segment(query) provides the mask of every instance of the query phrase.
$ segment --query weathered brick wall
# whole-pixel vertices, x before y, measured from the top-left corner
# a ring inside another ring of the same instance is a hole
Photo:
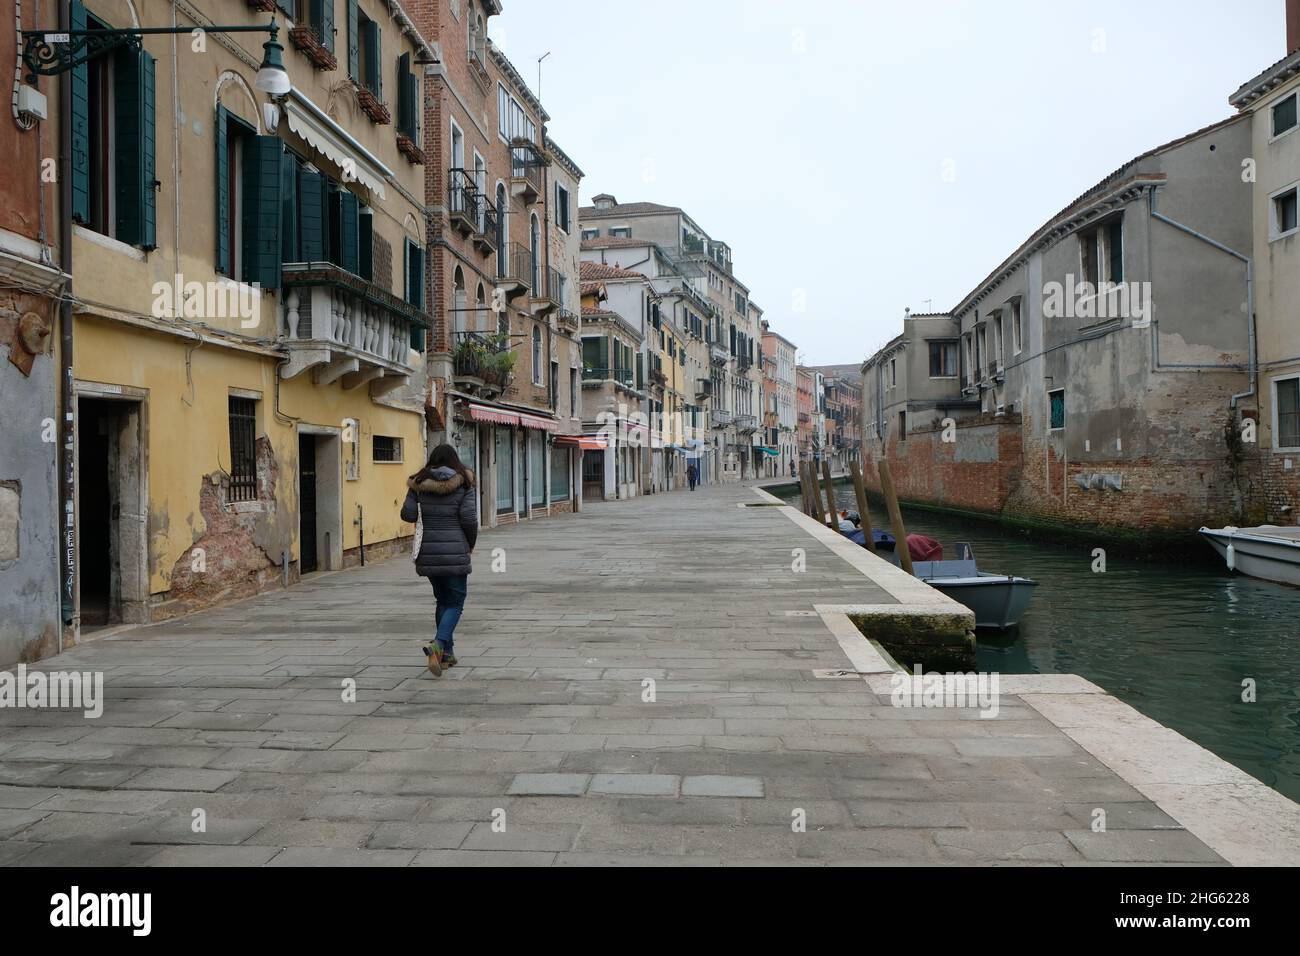
[[[1262,520],[1276,524],[1296,524],[1300,518],[1300,456],[1284,456],[1267,452],[1260,456],[1258,471],[1263,509]],[[1289,469],[1285,466],[1288,460],[1292,463]]]
[[[944,442],[944,430],[938,427],[912,431],[902,443],[895,432],[888,439],[886,451],[899,499],[993,513],[1000,513],[1018,483],[1021,464],[1021,433],[1019,415],[1012,415],[999,420],[988,416],[959,422],[953,433],[956,441]],[[870,490],[880,491],[879,475],[874,460],[867,460],[864,469],[865,479]]]

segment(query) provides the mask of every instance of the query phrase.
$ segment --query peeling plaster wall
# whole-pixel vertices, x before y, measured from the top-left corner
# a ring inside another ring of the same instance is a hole
[[[276,357],[207,344],[195,348],[194,340],[147,331],[91,316],[77,316],[77,377],[83,381],[135,385],[148,391],[149,570],[152,617],[156,619],[281,585],[280,553],[290,552],[291,581],[296,579],[299,554],[298,425],[338,431],[348,419],[357,421],[358,480],[337,476],[341,499],[341,544],[343,552],[358,548],[357,506],[364,508],[366,551],[412,534],[399,517],[407,475],[417,469],[423,448],[423,414],[371,402],[367,388],[347,390],[338,383],[316,386],[308,373],[281,383],[280,410],[300,423],[282,422],[275,416]],[[257,405],[258,501],[232,504],[229,499],[230,440],[228,399],[232,388],[261,395]],[[375,434],[402,438],[407,461],[395,464],[372,462],[372,441]],[[202,548],[206,571],[195,571],[196,548]]]
[[[60,622],[60,585],[57,561],[59,520],[57,441],[44,441],[45,420],[56,420],[55,398],[58,390],[58,370],[50,353],[36,356],[30,376],[24,376],[9,360],[10,342],[19,313],[34,308],[29,298],[0,291],[0,396],[4,396],[4,422],[0,430],[0,668],[21,660],[35,660],[56,650]]]

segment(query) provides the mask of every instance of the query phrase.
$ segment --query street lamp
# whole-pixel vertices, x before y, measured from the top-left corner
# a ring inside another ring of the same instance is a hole
[[[47,31],[43,30],[21,31],[23,42],[22,60],[28,71],[28,82],[34,85],[39,75],[51,76],[65,73],[117,48],[140,51],[142,37],[146,35],[166,35],[191,34],[198,30],[208,33],[262,32],[271,34],[264,46],[264,57],[255,82],[256,88],[272,95],[283,95],[289,91],[290,83],[282,60],[283,47],[277,42],[278,26],[274,19],[267,25],[159,27],[150,28]]]

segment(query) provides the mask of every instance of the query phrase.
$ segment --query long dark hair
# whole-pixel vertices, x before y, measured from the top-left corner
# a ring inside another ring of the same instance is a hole
[[[430,455],[426,466],[411,477],[415,482],[431,478],[434,470],[444,467],[449,468],[461,475],[467,487],[472,487],[474,480],[473,472],[462,463],[456,450],[452,445],[443,443],[434,448]]]

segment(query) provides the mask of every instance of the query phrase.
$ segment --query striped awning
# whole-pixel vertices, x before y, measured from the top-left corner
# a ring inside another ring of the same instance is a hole
[[[551,432],[558,430],[558,423],[554,420],[521,413],[518,416],[518,422],[522,427]]]
[[[475,421],[506,425],[519,425],[521,415],[504,409],[469,402],[467,409],[471,418]]]

